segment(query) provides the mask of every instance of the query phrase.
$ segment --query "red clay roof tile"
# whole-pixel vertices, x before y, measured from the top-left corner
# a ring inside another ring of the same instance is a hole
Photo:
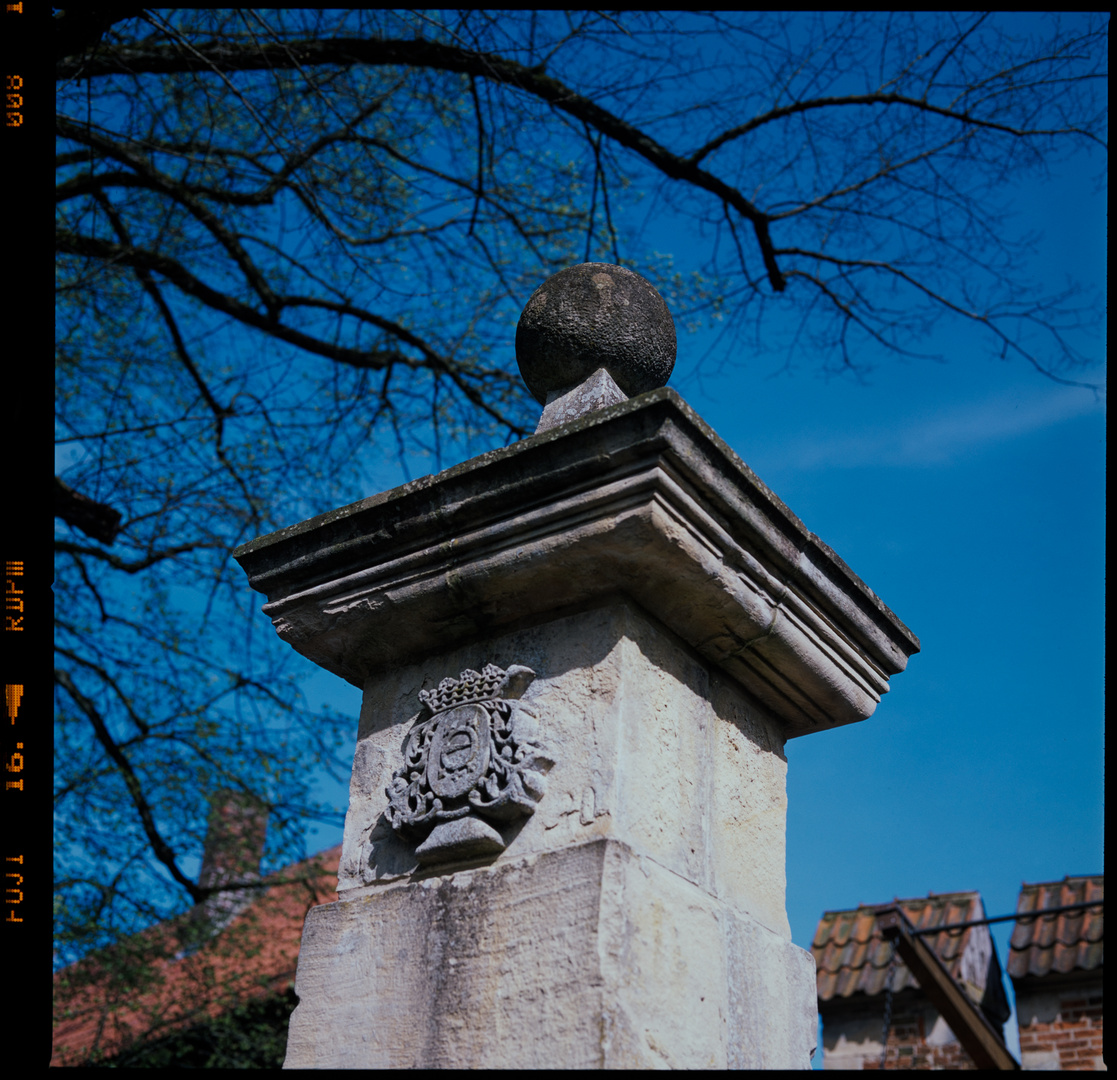
[[[820,921],[811,948],[816,962],[818,1000],[823,1001],[849,997],[855,993],[874,995],[884,992],[892,951],[891,946],[877,930],[876,915],[882,908],[899,906],[917,929],[985,918],[982,902],[978,892],[932,893],[926,898],[897,900],[890,904],[861,905],[853,910],[825,912]],[[933,948],[953,977],[959,978],[963,953],[974,928],[924,935],[924,941]],[[918,987],[918,983],[901,960],[897,960],[892,985],[894,993],[909,987]]]
[[[1016,921],[1010,944],[1007,970],[1014,980],[1080,970],[1101,970],[1103,963],[1103,908],[1097,907]],[[1104,876],[1100,875],[1066,876],[1062,881],[1022,885],[1017,904],[1017,914],[1104,899]]]

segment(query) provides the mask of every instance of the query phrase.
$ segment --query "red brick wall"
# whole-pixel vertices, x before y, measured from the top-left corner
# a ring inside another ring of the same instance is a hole
[[[1059,1010],[1054,1020],[1022,1024],[1020,1030],[1021,1053],[1024,1057],[1024,1067],[1028,1066],[1027,1056],[1031,1054],[1058,1055],[1058,1067],[1067,1070],[1093,1070],[1099,1067],[1103,1053],[1102,992],[1100,986],[1095,990],[1073,989],[1059,995]]]
[[[929,1046],[926,1041],[926,1013],[921,1010],[916,1012],[910,1011],[898,1011],[894,1013],[888,1037],[885,1069],[948,1070],[972,1070],[977,1067],[959,1043],[952,1041],[944,1045]],[[879,1057],[864,1061],[864,1069],[879,1069]]]

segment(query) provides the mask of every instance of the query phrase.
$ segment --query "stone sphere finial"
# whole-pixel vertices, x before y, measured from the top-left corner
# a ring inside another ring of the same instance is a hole
[[[523,380],[537,401],[545,405],[549,396],[580,384],[603,367],[624,394],[631,396],[666,385],[676,358],[676,335],[673,320],[662,297],[644,277],[622,266],[603,263],[584,263],[557,272],[534,291],[523,310],[516,332],[516,355]]]

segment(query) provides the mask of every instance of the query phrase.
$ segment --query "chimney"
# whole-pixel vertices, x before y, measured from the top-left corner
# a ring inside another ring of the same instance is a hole
[[[230,789],[220,789],[211,797],[206,839],[198,885],[206,889],[218,889],[227,884],[257,881],[266,837],[268,806],[252,793]],[[235,888],[213,893],[202,902],[202,909],[215,930],[220,930],[251,902],[256,890],[249,888]]]

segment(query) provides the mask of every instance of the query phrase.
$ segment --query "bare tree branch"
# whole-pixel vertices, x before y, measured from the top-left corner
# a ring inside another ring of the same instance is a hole
[[[67,541],[55,541],[54,546],[56,551],[74,555],[82,555],[98,559],[115,569],[130,574],[138,573],[166,559],[173,559],[193,551],[210,549],[221,550],[226,546],[215,542],[208,543],[200,542],[177,545],[157,552],[153,552],[141,559],[129,561],[99,549],[71,543]]]
[[[201,889],[184,874],[178,864],[177,855],[164,839],[155,823],[153,813],[144,793],[142,784],[127,758],[114,741],[102,717],[93,702],[78,689],[68,672],[55,668],[54,681],[62,687],[90,722],[98,741],[117,768],[157,860],[166,868],[173,878],[191,897],[194,902],[200,902],[213,890]]]
[[[786,248],[779,251],[780,255],[798,255],[845,268],[859,268],[882,272],[903,281],[944,307],[967,319],[981,324],[1001,340],[1006,350],[1015,352],[1027,360],[1035,369],[1048,378],[1062,385],[1075,386],[1099,393],[1103,387],[1099,384],[1070,380],[1059,376],[1047,367],[1032,353],[1022,347],[1001,328],[993,316],[970,310],[944,296],[933,291],[913,276],[894,264],[879,260],[837,258],[823,253],[795,248]],[[827,293],[843,311],[853,317],[847,305],[838,301],[830,289],[824,289]],[[821,281],[814,276],[796,271],[797,275],[805,277],[823,289]]]
[[[797,102],[771,110],[721,134],[708,142],[686,160],[690,164],[696,165],[721,147],[756,130],[764,125],[810,110],[854,106],[899,105],[951,119],[966,126],[988,129],[1020,138],[1072,134],[1082,135],[1104,148],[1108,145],[1090,132],[1077,127],[1051,128],[1021,128],[982,119],[969,113],[934,105],[923,100],[892,92],[839,96]]]
[[[140,50],[117,49],[111,58],[91,61],[80,73],[85,79],[120,73],[164,73],[211,70],[218,73],[281,68],[297,63],[303,67],[336,63],[424,67],[486,78],[531,94],[595,128],[610,139],[643,157],[666,176],[707,191],[735,209],[752,224],[772,288],[779,293],[786,286],[772,252],[767,217],[736,189],[697,167],[697,163],[669,151],[645,133],[537,69],[495,56],[429,41],[332,39],[287,43],[282,49],[271,44],[249,50],[232,49],[223,43],[184,53],[171,47]],[[78,76],[77,67],[65,62],[57,66],[57,78],[70,78]]]
[[[122,516],[120,512],[111,507],[80,494],[55,476],[55,516],[94,539],[105,544],[112,544],[119,532]]]

